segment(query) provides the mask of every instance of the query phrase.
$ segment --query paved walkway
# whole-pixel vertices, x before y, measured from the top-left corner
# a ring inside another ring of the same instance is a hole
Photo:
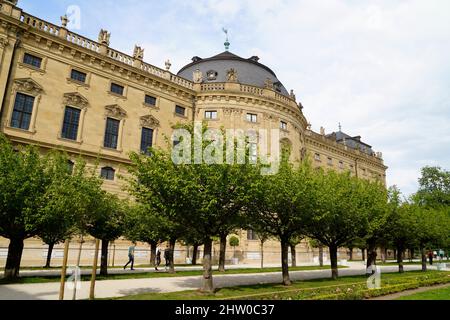
[[[162,293],[183,291],[190,290],[196,290],[201,287],[202,277],[195,276],[191,277],[159,278],[96,281],[96,298],[109,298],[126,296],[145,293]],[[45,283],[41,284],[26,284],[0,285],[0,300],[54,300],[58,299],[59,293],[59,283]],[[282,283],[282,278],[281,273],[262,273],[260,274],[220,275],[214,276],[214,283],[217,288],[221,288],[246,285],[277,283]],[[331,270],[322,270],[320,271],[307,271],[291,272],[291,279],[296,281],[301,280],[305,280],[327,278],[331,277]],[[340,269],[340,276],[347,276],[364,275],[366,270],[362,263],[350,263],[350,268],[346,269]],[[89,292],[89,282],[82,282],[81,287],[77,295],[77,299],[87,299]],[[382,267],[382,272],[394,272],[399,269],[394,266],[390,267]],[[405,271],[411,271],[420,270],[421,266],[405,266]],[[71,299],[72,295],[72,291],[66,288],[66,299]]]

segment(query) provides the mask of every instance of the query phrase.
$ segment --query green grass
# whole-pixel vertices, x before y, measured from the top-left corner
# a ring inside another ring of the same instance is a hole
[[[55,266],[48,268],[33,266],[35,267],[29,267],[23,266],[25,267],[21,267],[22,271],[50,271],[61,270],[63,266]],[[177,267],[201,267],[201,265],[198,265],[194,266],[191,264],[178,264],[174,266]],[[155,267],[148,264],[145,265],[135,265],[135,268],[153,268]],[[108,269],[119,269],[123,268],[123,265],[113,266],[109,266]],[[91,270],[93,266],[80,266],[80,269],[85,270]],[[0,267],[0,271],[5,271],[4,267]]]
[[[450,300],[450,286],[446,288],[444,288],[438,289],[426,291],[427,292],[418,293],[406,296],[396,299],[397,300]]]
[[[326,298],[331,299],[335,296],[351,293],[357,293],[361,291],[367,291],[367,278],[364,276],[353,276],[351,277],[343,277],[335,281],[328,279],[313,280],[294,282],[292,286],[288,287],[278,284],[270,284],[243,286],[219,289],[215,294],[204,294],[198,291],[187,291],[171,293],[152,293],[136,295],[117,299],[120,300],[217,300],[232,299],[236,300],[240,299],[263,300],[292,299],[301,300]],[[410,272],[403,274],[393,273],[387,274],[383,274],[383,287],[389,289],[398,286],[403,286],[420,281],[433,283],[443,281],[450,282],[449,273],[431,271],[426,273],[418,272]]]
[[[180,277],[197,276],[201,276],[204,272],[200,270],[190,270],[186,271],[179,271],[174,274],[163,272],[131,272],[124,274],[112,274],[105,277],[97,275],[96,279],[100,281],[103,280],[114,280],[137,279],[166,278]],[[3,279],[0,279],[0,285],[11,284],[43,283],[54,282],[60,281],[60,276],[35,276],[31,277],[22,277],[14,281],[7,281]],[[281,272],[281,268],[267,268],[263,269],[248,268],[244,269],[230,269],[223,273],[214,270],[214,275],[229,275],[248,274],[271,273],[276,273]],[[301,271],[324,270],[329,270],[331,266],[318,267],[320,266],[304,266],[302,267],[290,268],[290,272]],[[88,275],[86,276],[82,276],[82,281],[89,281],[92,277]],[[343,269],[347,267],[339,267]]]
[[[394,261],[389,261],[385,263],[383,263],[380,261],[376,263],[378,264],[376,265],[383,266],[393,266],[398,265],[398,262]],[[410,262],[407,260],[406,259],[403,263],[403,265],[420,265],[423,263],[421,262]],[[441,262],[438,260],[433,260],[433,266],[434,266],[440,263],[450,263],[450,260],[444,260]],[[427,261],[427,266],[430,266],[428,260]]]

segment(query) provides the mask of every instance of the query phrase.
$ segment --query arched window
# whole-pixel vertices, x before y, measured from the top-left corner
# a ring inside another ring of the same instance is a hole
[[[113,168],[109,167],[105,167],[101,169],[101,176],[103,179],[113,181],[115,178],[115,170]]]

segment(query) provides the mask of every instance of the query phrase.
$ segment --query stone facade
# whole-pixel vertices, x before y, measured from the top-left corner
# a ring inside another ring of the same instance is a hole
[[[211,83],[201,81],[199,75],[192,81],[170,72],[170,61],[166,62],[165,70],[144,62],[144,50],[136,46],[132,56],[117,51],[109,47],[111,34],[101,29],[97,42],[67,30],[67,18],[62,16],[61,27],[42,20],[22,11],[17,5],[17,1],[0,0],[0,130],[16,144],[31,144],[39,146],[44,151],[54,149],[65,150],[74,159],[82,155],[91,166],[99,159],[98,170],[105,167],[115,169],[115,178],[104,182],[105,189],[126,198],[119,175],[126,175],[126,166],[130,163],[128,153],[140,150],[142,128],[153,129],[153,146],[166,146],[165,137],[171,137],[172,126],[178,123],[207,120],[211,127],[230,129],[279,129],[282,122],[281,139],[289,142],[292,148],[292,161],[302,160],[308,154],[315,165],[340,171],[349,170],[358,177],[385,182],[387,168],[384,164],[380,153],[375,154],[353,149],[326,136],[324,131],[317,133],[313,132],[302,112],[303,106],[297,102],[294,93],[286,94],[276,90],[271,80],[262,87],[239,83],[239,70],[230,69],[225,82]],[[20,129],[12,125],[12,116],[18,93],[34,98],[28,128]],[[78,130],[74,139],[66,139],[61,135],[66,106],[80,111]],[[239,252],[253,252],[240,258],[244,261],[253,261],[260,250],[260,241],[248,240],[247,232],[241,231]],[[104,148],[104,141],[107,118],[116,120],[119,127],[116,148]],[[279,246],[276,242],[266,243],[266,250],[276,253],[273,260],[279,262]],[[205,119],[205,111],[217,111],[216,119]],[[247,113],[256,114],[258,119],[255,123],[247,121]],[[42,244],[31,239],[26,245],[42,248]],[[84,75],[82,81],[73,76],[73,70]],[[40,62],[36,64],[25,61],[30,55]],[[43,257],[39,255],[28,259],[31,264]],[[0,248],[6,248],[8,241],[0,239]],[[308,245],[304,243],[299,251],[308,252]],[[183,115],[175,111],[180,107],[186,111]],[[121,89],[119,93],[113,88],[113,84]],[[0,261],[5,258],[0,253]],[[150,96],[150,103],[145,99]]]

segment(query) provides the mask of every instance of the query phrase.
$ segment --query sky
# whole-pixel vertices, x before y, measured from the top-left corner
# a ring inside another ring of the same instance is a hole
[[[383,152],[384,161],[388,168],[388,184],[398,186],[406,196],[416,192],[421,168],[428,165],[450,169],[450,0],[440,0],[198,0],[194,1],[174,0],[118,0],[19,0],[19,6],[29,13],[59,25],[61,15],[67,12],[71,22],[68,28],[82,35],[96,40],[101,27],[111,32],[111,47],[131,55],[135,44],[145,47],[145,61],[162,68],[168,58],[172,63],[171,71],[175,73],[195,56],[206,58],[223,52],[225,37],[222,28],[228,28],[231,45],[230,51],[245,58],[258,55],[260,62],[272,68],[288,90],[294,89],[298,100],[303,104],[305,115],[316,132],[323,126],[328,134],[338,130],[340,122],[347,135],[359,135],[377,151]]]

